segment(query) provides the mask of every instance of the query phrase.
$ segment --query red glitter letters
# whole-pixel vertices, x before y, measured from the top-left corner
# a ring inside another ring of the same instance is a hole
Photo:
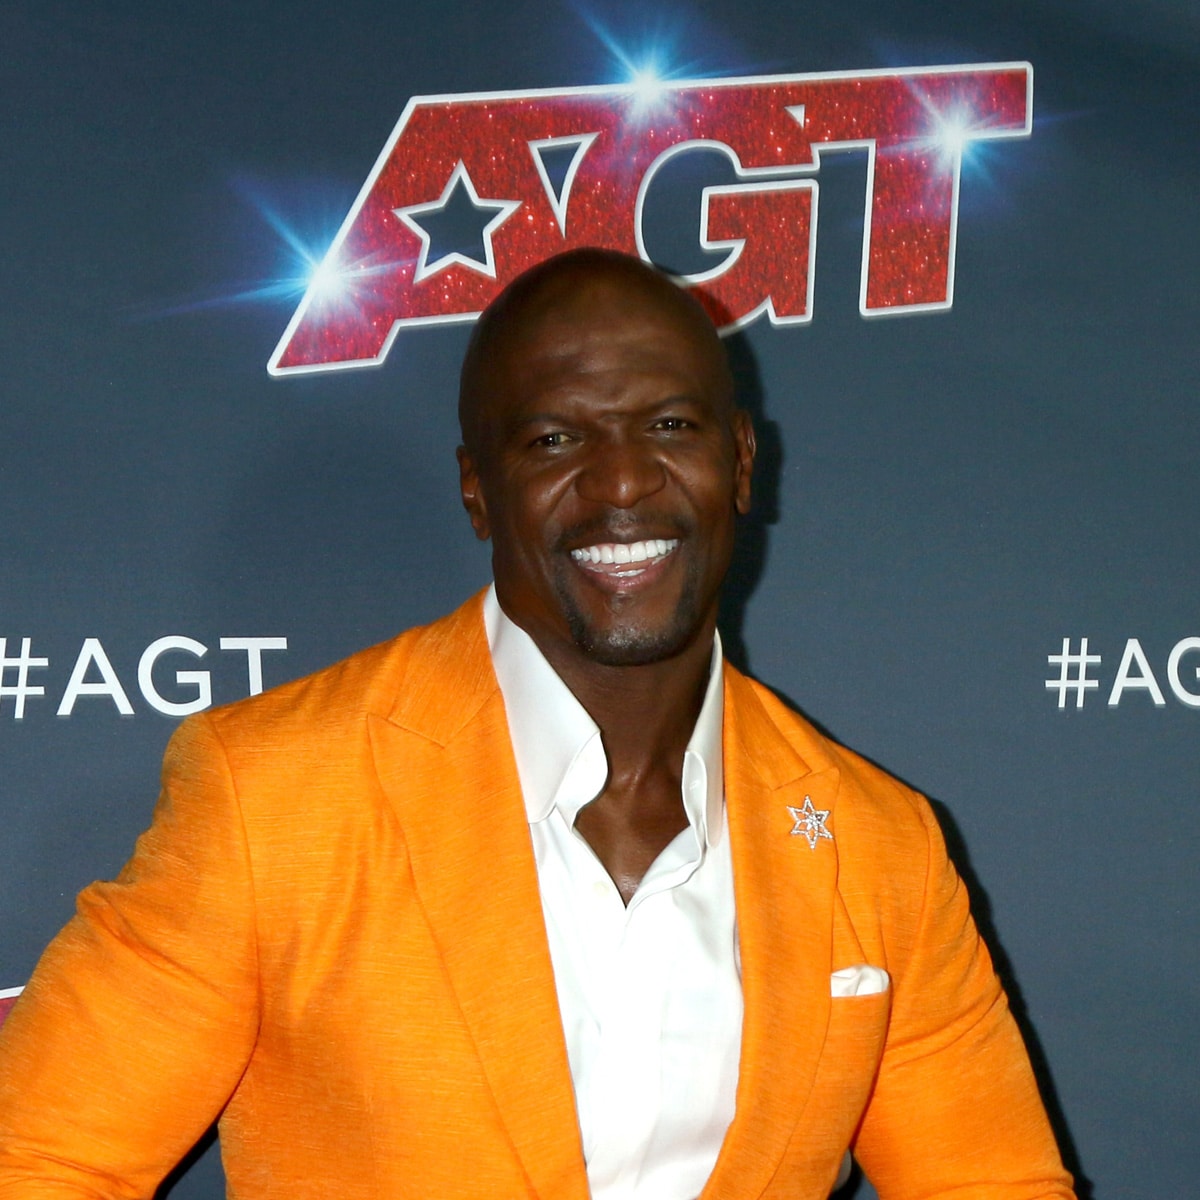
[[[650,182],[667,157],[700,144],[726,152],[740,182],[704,188],[698,242],[729,253],[719,267],[685,280],[723,327],[741,326],[764,312],[774,324],[806,322],[811,316],[820,157],[826,151],[859,147],[869,154],[860,308],[864,316],[947,308],[952,300],[959,182],[963,147],[972,140],[1023,137],[1032,129],[1032,67],[1021,63],[748,78],[517,93],[414,97],[409,103],[268,364],[272,375],[380,364],[400,326],[473,319],[509,280],[534,263],[567,248],[594,244],[643,255],[642,206]],[[458,251],[436,255],[425,225],[456,200],[478,213],[482,251],[475,257]]]

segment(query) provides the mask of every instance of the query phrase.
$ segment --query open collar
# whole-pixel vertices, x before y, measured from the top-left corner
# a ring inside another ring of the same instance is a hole
[[[483,599],[483,616],[492,662],[503,698],[515,762],[530,824],[543,820],[558,806],[570,827],[579,810],[597,796],[607,781],[608,765],[599,730],[587,711],[549,664],[531,637],[503,612],[493,586],[488,588]],[[710,848],[720,840],[723,822],[723,656],[719,636],[715,638],[706,695],[685,753],[683,776],[683,800],[688,819],[703,847]]]

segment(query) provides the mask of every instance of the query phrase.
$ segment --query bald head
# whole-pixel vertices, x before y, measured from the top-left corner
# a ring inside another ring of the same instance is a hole
[[[734,408],[732,380],[723,347],[704,309],[665,276],[636,259],[606,251],[582,249],[547,261],[517,279],[481,317],[464,362],[459,403],[464,442],[459,451],[461,497],[477,537],[491,540],[495,593],[504,612],[525,630],[564,679],[586,669],[647,665],[694,653],[701,673],[710,654],[720,588],[732,554],[736,515],[748,511],[755,442],[749,417]]]
[[[596,248],[569,251],[539,263],[511,282],[482,314],[475,327],[462,365],[459,396],[459,419],[465,448],[475,456],[481,453],[492,400],[513,363],[519,362],[536,339],[540,350],[559,336],[564,343],[581,335],[602,342],[615,318],[640,313],[671,324],[712,382],[713,399],[733,412],[733,385],[725,350],[709,317],[699,303],[663,273],[639,259],[614,251]]]

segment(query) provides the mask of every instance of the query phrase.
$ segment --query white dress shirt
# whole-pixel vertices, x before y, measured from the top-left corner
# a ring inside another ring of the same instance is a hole
[[[531,832],[592,1200],[693,1200],[708,1179],[733,1112],[738,1071],[742,1007],[731,862],[724,804],[721,738],[723,706],[721,647],[717,639],[705,699],[683,761],[682,798],[689,825],[658,855],[626,908],[610,876],[573,825],[577,812],[603,791],[609,772],[599,729],[527,635],[502,612],[492,589],[487,592],[483,616],[503,699]]]

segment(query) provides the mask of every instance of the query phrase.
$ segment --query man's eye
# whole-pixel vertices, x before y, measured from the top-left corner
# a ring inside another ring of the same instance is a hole
[[[670,417],[664,417],[655,422],[654,428],[669,432],[675,432],[688,428],[690,423],[685,418],[672,416]]]
[[[561,431],[553,431],[541,435],[535,438],[532,443],[533,447],[546,448],[554,448],[566,444],[569,439],[569,435]]]

